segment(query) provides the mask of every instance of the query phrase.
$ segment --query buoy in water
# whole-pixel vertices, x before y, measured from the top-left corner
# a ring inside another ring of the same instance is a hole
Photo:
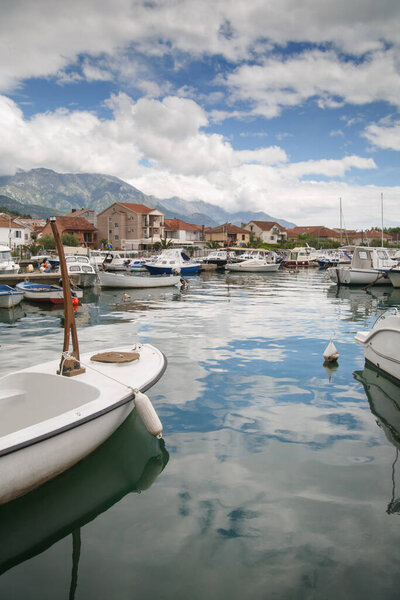
[[[162,425],[160,420],[150,400],[147,395],[143,393],[138,390],[135,390],[135,406],[138,413],[148,432],[152,435],[159,439],[162,438]]]
[[[325,362],[329,363],[334,362],[339,358],[339,354],[332,340],[333,339],[331,339],[323,354],[323,359],[324,357]]]
[[[124,292],[123,298],[125,302],[127,300],[130,299],[130,295],[129,295],[125,293]]]
[[[72,305],[76,307],[77,307],[79,303],[79,299],[76,297],[72,297]]]

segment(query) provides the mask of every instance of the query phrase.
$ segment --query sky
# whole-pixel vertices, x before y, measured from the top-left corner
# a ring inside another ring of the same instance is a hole
[[[0,175],[13,175],[17,169],[48,168],[64,173],[102,173],[117,176],[147,194],[162,198],[176,197],[209,202],[231,211],[261,211],[296,224],[361,229],[373,226],[400,226],[400,4],[398,0],[338,0],[329,3],[316,0],[87,0],[2,0],[0,26]]]

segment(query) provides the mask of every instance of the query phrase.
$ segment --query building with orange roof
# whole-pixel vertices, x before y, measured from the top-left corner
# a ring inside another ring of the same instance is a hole
[[[287,239],[297,239],[301,235],[307,234],[318,239],[322,240],[340,242],[340,232],[328,228],[324,226],[298,226],[291,229],[287,229]]]
[[[272,244],[278,244],[287,240],[287,232],[286,228],[276,222],[253,220],[243,226],[249,230],[254,237],[261,239],[263,243]]]
[[[86,219],[82,217],[60,216],[56,216],[56,226],[60,234],[60,236],[66,234],[72,234],[77,237],[81,245],[84,245],[90,248],[95,248],[97,241],[97,228]],[[51,225],[48,221],[41,232],[39,237],[47,235],[52,235]]]
[[[64,216],[75,217],[81,217],[86,219],[96,227],[97,225],[97,221],[94,209],[90,209],[83,208],[79,209],[72,209],[72,212]]]
[[[212,228],[205,228],[205,240],[211,242],[215,241],[225,246],[236,246],[248,244],[250,240],[250,231],[245,228],[236,226],[230,223],[225,223],[225,224]]]
[[[204,237],[204,230],[203,226],[189,223],[179,219],[164,219],[165,234],[166,239],[172,240],[173,243],[178,244],[188,244],[192,245],[199,242],[203,241]]]
[[[164,218],[164,214],[157,209],[152,209],[142,204],[116,202],[97,215],[97,223],[100,239],[106,239],[109,244],[114,248],[126,250],[141,250],[159,241],[165,237]]]

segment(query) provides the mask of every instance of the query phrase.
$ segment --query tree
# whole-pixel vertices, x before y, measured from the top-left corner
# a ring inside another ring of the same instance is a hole
[[[74,234],[66,233],[61,236],[61,240],[64,246],[71,246],[75,247],[80,245],[80,241],[79,240]]]
[[[215,240],[211,240],[211,241],[206,242],[205,247],[211,249],[215,249],[220,248],[220,244],[219,242]]]
[[[55,242],[54,237],[48,234],[43,236],[39,239],[40,246],[44,249],[55,249],[56,246]]]
[[[167,240],[167,238],[164,238],[159,241],[161,242],[156,242],[154,245],[154,249],[157,250],[162,250],[170,248],[174,245],[173,244],[172,240]]]

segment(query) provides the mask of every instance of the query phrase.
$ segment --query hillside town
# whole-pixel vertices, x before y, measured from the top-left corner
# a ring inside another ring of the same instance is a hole
[[[299,226],[289,229],[274,221],[263,221],[253,220],[239,227],[228,222],[215,227],[207,227],[187,222],[177,218],[168,219],[160,210],[150,208],[143,204],[116,202],[98,214],[92,209],[77,209],[66,215],[56,217],[56,223],[59,234],[69,241],[70,245],[78,245],[94,249],[110,249],[141,252],[150,251],[164,242],[171,246],[200,248],[260,245],[278,248],[289,248],[309,240],[317,247],[338,247],[344,245],[364,245],[368,246],[381,245],[398,246],[398,233],[389,233],[376,229],[364,231],[333,229],[323,226]],[[16,216],[6,213],[0,213],[0,244],[8,246],[13,252],[18,253],[33,244],[39,245],[51,236],[50,224],[44,219]]]

